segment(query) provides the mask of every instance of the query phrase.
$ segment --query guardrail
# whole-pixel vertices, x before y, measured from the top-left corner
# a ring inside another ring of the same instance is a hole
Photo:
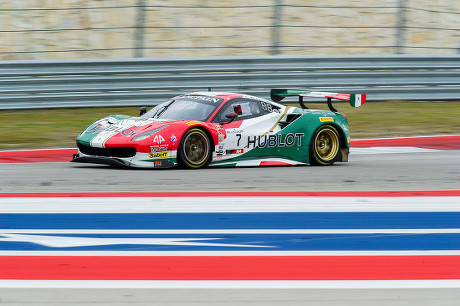
[[[129,106],[154,105],[173,96],[196,91],[206,91],[209,87],[214,91],[240,92],[268,98],[270,88],[304,88],[325,91],[333,91],[368,94],[368,101],[397,100],[445,100],[460,99],[460,55],[426,56],[390,55],[388,56],[283,56],[150,59],[31,61],[12,61],[0,62],[0,109],[20,109],[113,106]]]

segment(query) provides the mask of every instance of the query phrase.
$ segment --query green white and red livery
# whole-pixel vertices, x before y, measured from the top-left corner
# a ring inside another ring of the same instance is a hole
[[[166,168],[178,166],[188,168],[250,166],[291,165],[330,165],[337,161],[348,161],[350,139],[348,123],[345,116],[337,112],[331,103],[332,99],[348,101],[355,107],[362,105],[366,99],[365,95],[322,92],[302,90],[272,89],[270,100],[239,93],[199,92],[178,96],[158,105],[147,112],[142,107],[140,116],[112,115],[96,121],[82,132],[77,139],[78,152],[71,161],[151,168]],[[303,97],[326,97],[330,111],[309,109],[304,105]],[[301,108],[289,106],[277,103],[287,96],[298,96]]]

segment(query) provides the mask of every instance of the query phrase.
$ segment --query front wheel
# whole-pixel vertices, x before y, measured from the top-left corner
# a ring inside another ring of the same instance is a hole
[[[190,168],[194,169],[203,167],[209,164],[212,157],[211,142],[209,138],[205,132],[201,129],[197,128],[192,128],[185,133],[182,138],[178,148],[178,165],[185,168]]]
[[[320,165],[324,166],[331,165],[338,159],[341,144],[339,135],[337,131],[333,126],[329,125],[324,125],[317,129],[314,134],[311,141],[310,146],[310,165]]]

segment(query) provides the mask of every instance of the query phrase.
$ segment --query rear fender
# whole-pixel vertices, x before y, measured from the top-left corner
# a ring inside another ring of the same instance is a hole
[[[310,113],[305,113],[302,117],[299,122],[302,126],[295,126],[296,129],[300,129],[305,135],[304,140],[302,146],[310,147],[311,140],[316,130],[322,126],[327,125],[333,126],[339,134],[341,142],[341,150],[340,154],[339,161],[348,161],[349,147],[349,132],[347,119],[345,119],[342,115],[333,113],[321,115],[314,114]],[[307,163],[310,163],[309,156],[309,149],[305,149],[307,153],[305,157]]]

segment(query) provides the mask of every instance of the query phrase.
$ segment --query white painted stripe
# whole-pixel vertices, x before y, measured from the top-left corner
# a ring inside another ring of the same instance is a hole
[[[437,234],[460,233],[460,228],[438,228],[416,229],[375,229],[370,228],[366,229],[186,229],[164,230],[153,229],[149,230],[124,230],[76,229],[31,229],[0,229],[0,235],[9,234],[96,234]]]
[[[396,251],[389,250],[383,251],[268,251],[264,250],[252,251],[189,251],[185,252],[181,251],[71,251],[73,252],[65,251],[7,251],[1,250],[0,256],[435,256],[460,255],[460,250],[446,250],[424,251],[426,250]]]
[[[427,135],[423,136],[408,136],[394,137],[376,138],[366,138],[352,139],[357,141],[362,140],[370,141],[375,140],[382,140],[401,139],[408,139],[427,138],[434,138],[432,137],[439,138],[456,136],[460,136],[458,135]]]
[[[209,166],[216,167],[230,165],[237,164],[235,165],[239,167],[242,166],[259,166],[263,162],[278,162],[285,163],[289,165],[308,165],[305,163],[288,159],[280,158],[262,158],[264,159],[259,159],[234,161],[230,160],[227,162],[220,162],[216,164],[212,164]]]
[[[429,149],[414,147],[377,147],[359,148],[351,147],[350,152],[350,154],[354,155],[375,154],[386,154],[409,153],[419,153],[434,152],[438,152],[438,150],[433,149]]]
[[[116,288],[132,288],[141,289],[145,288],[168,289],[391,289],[396,288],[400,289],[441,288],[460,288],[460,280],[455,279],[451,280],[362,280],[352,281],[348,280],[332,281],[291,281],[287,280],[277,281],[224,281],[220,280],[204,281],[185,281],[163,280],[159,281],[115,280],[0,280],[0,288],[89,288],[93,289]]]
[[[46,197],[14,198],[0,198],[0,213],[145,213],[220,212],[348,212],[431,212],[447,212],[460,211],[460,197],[449,197],[444,197],[191,197],[187,198],[181,197],[82,197],[62,197],[50,198]]]

